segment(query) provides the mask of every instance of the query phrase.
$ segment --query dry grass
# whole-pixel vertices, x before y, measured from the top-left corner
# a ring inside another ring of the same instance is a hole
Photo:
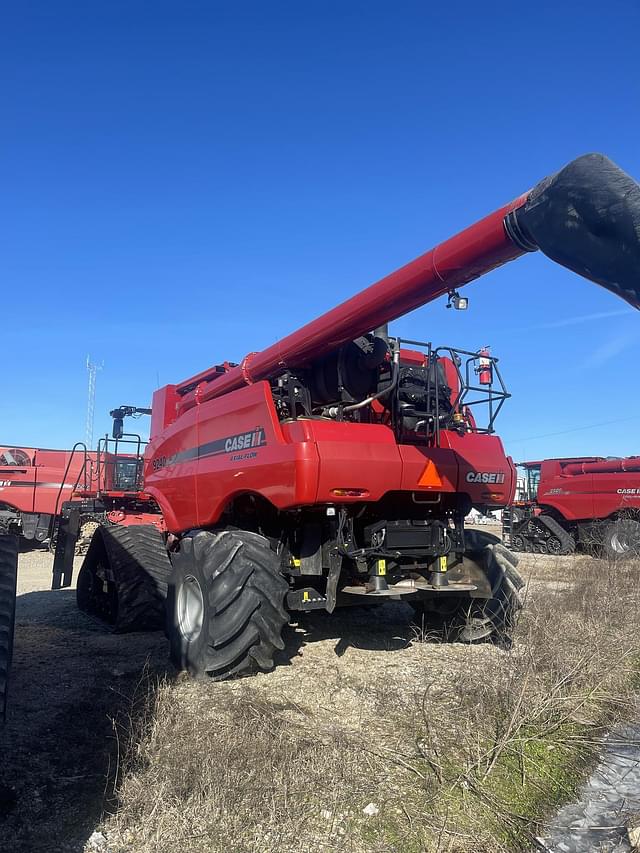
[[[610,566],[592,559],[544,559],[532,567],[529,597],[512,649],[437,645],[417,641],[364,657],[357,652],[348,666],[327,642],[269,675],[224,685],[183,681],[158,685],[124,748],[118,810],[104,825],[110,851],[198,853],[205,851],[328,851],[417,853],[421,851],[511,851],[530,848],[540,816],[571,795],[595,755],[602,732],[629,711],[638,671],[640,626],[640,573],[638,565]],[[379,811],[370,817],[363,810],[373,802]]]

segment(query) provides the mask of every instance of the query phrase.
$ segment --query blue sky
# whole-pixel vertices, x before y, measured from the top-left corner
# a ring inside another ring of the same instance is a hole
[[[600,149],[640,179],[638,38],[640,7],[636,1],[539,3],[516,7],[513,3],[271,2],[28,2],[4,4],[0,16],[0,285],[3,298],[1,442],[65,447],[84,436],[87,352],[104,364],[96,391],[96,435],[109,428],[108,410],[118,404],[148,405],[153,389],[268,344],[515,196],[580,153]],[[497,425],[509,451],[518,459],[552,455],[640,453],[636,370],[640,354],[640,316],[609,293],[535,255],[523,258],[467,287],[469,312],[445,311],[443,300],[418,310],[394,324],[394,330],[409,337],[472,349],[490,343],[513,395]]]

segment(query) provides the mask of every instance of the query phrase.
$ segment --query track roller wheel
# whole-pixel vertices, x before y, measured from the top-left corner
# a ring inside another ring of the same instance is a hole
[[[640,522],[629,518],[620,518],[607,525],[603,532],[602,548],[603,554],[607,559],[614,560],[630,559],[640,555]]]
[[[279,572],[279,559],[271,549],[267,539],[253,532],[235,530],[218,532],[197,531],[181,539],[179,550],[171,554],[173,570],[170,580],[167,607],[167,627],[172,663],[180,670],[186,670],[194,676],[206,675],[219,680],[273,668],[273,657],[276,649],[283,649],[282,631],[289,618],[284,603],[289,584]]]
[[[556,536],[551,536],[546,543],[548,553],[554,555],[561,555],[563,552],[563,546],[560,540]]]
[[[512,550],[518,552],[522,552],[526,550],[525,545],[525,541],[522,535],[516,534],[511,536],[511,540],[510,544]]]
[[[12,661],[15,618],[17,571],[18,557],[18,537],[11,535],[0,535],[0,722],[5,721],[9,676]]]

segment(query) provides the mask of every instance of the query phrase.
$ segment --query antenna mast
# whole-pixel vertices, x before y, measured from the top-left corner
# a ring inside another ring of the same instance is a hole
[[[103,364],[92,363],[90,355],[87,355],[86,366],[88,373],[88,393],[86,419],[85,438],[85,444],[88,450],[93,449],[94,416],[95,404],[96,376],[97,372],[102,369]]]

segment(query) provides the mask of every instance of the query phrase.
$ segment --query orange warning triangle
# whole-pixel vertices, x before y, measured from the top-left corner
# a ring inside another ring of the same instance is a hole
[[[442,487],[443,484],[436,466],[433,460],[429,460],[417,484],[421,486]]]

